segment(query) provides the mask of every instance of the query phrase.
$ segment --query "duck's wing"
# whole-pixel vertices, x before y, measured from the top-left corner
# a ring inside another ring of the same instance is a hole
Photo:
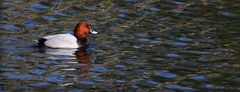
[[[45,36],[39,39],[38,42],[39,40],[39,45],[43,45],[47,47],[56,48],[77,48],[80,46],[77,44],[77,40],[73,35],[69,34],[59,34],[55,35]]]

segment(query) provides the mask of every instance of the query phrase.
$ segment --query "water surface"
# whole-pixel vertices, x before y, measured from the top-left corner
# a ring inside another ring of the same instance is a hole
[[[85,0],[77,1],[34,1],[29,2],[22,0],[9,0],[0,2],[1,7],[0,30],[0,91],[14,91],[18,92],[23,91],[62,91],[67,92],[98,91],[139,91],[143,92],[162,91],[168,92],[181,91],[240,91],[239,52],[239,43],[240,37],[239,26],[239,10],[240,2],[235,0],[203,0],[199,1],[177,0],[150,0],[94,1]],[[101,34],[89,36],[91,41],[88,47],[79,49],[62,49],[40,48],[36,47],[36,39],[41,36],[60,33],[72,33],[73,28],[79,20],[86,20]]]

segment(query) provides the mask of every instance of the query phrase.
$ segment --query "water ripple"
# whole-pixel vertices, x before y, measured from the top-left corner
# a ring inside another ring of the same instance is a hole
[[[59,19],[51,16],[43,16],[42,18],[48,21],[54,21]]]
[[[160,83],[150,80],[142,80],[138,82],[137,81],[137,85],[141,86],[150,87],[154,87],[158,85]]]
[[[0,27],[5,29],[8,30],[20,30],[20,28],[14,25],[11,25],[10,24],[1,26]]]
[[[52,76],[48,76],[47,79],[48,82],[56,83],[60,83],[65,81],[63,80],[64,78],[59,75],[50,75]]]
[[[203,81],[207,78],[204,76],[194,76],[189,78],[197,81]]]
[[[50,83],[42,82],[36,82],[38,83],[33,83],[28,85],[35,87],[39,87],[48,86],[49,84]]]
[[[109,70],[103,66],[96,66],[91,68],[90,68],[87,70],[94,72],[107,72]]]
[[[24,21],[26,22],[22,23],[25,27],[29,27],[27,28],[33,27],[38,25],[38,23],[33,21]]]
[[[46,9],[50,7],[40,4],[31,4],[31,7],[38,9]]]
[[[160,9],[155,7],[150,7],[149,10],[153,12],[157,12],[161,10]]]
[[[17,70],[13,68],[12,68],[0,68],[0,71],[5,72],[13,72]]]
[[[179,38],[178,39],[178,40],[186,42],[190,42],[194,40],[189,38],[183,37]]]
[[[176,78],[177,76],[178,75],[167,72],[155,72],[154,75],[156,77],[169,78]]]
[[[41,75],[47,72],[46,70],[37,69],[32,72],[32,73],[37,75]]]
[[[96,82],[88,81],[80,81],[79,84],[86,85],[94,85],[95,83]]]
[[[166,42],[166,44],[172,46],[177,47],[188,46],[189,44],[181,42]]]
[[[12,73],[5,73],[1,75],[4,76],[8,78],[15,79],[32,79],[34,77],[28,74]]]
[[[196,91],[198,90],[193,88],[187,87],[185,87],[173,84],[169,84],[171,85],[165,85],[164,87],[171,89],[178,89],[186,91]]]

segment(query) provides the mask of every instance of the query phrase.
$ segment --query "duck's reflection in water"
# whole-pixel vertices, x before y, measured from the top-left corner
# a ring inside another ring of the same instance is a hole
[[[78,61],[78,63],[80,63],[87,64],[85,66],[81,66],[77,68],[80,70],[86,70],[92,67],[90,64],[89,58],[86,52],[86,49],[82,48],[83,49],[78,49],[75,53],[76,57]]]
[[[75,56],[75,52],[79,50],[77,49],[57,49],[51,48],[47,48],[43,50],[44,53],[49,55],[60,56]]]
[[[62,58],[67,59],[68,56],[73,57],[71,56],[75,56],[77,60],[77,62],[81,64],[81,66],[80,66],[75,69],[82,70],[86,70],[92,67],[90,64],[91,62],[89,59],[89,57],[87,53],[86,52],[86,48],[72,49],[58,49],[46,48],[45,50],[44,48],[44,53],[49,55],[60,56],[60,57],[62,59]],[[61,56],[63,56],[65,57],[61,57]]]

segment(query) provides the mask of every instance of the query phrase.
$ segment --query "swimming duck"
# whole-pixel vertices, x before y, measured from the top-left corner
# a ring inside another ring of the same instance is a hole
[[[89,33],[93,34],[97,34],[99,32],[94,31],[87,22],[83,21],[79,22],[76,26],[74,30],[74,35],[70,34],[62,34],[50,35],[42,37],[39,39],[38,40],[38,45],[42,47],[59,48],[78,48],[86,46],[88,44],[88,40],[87,37]]]

